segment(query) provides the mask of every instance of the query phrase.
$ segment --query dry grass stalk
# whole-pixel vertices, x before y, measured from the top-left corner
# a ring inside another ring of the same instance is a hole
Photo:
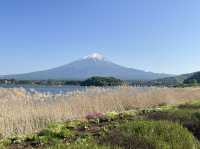
[[[68,119],[84,117],[89,113],[96,112],[100,112],[115,111],[120,112],[132,108],[147,107],[164,103],[174,104],[189,101],[195,99],[200,99],[200,88],[157,88],[153,87],[149,88],[137,88],[124,86],[122,87],[117,87],[113,89],[97,88],[89,88],[85,91],[81,92],[77,91],[72,93],[58,94],[32,93],[28,92],[24,89],[20,88],[8,89],[0,88],[0,133],[6,136],[13,134],[18,134],[31,133],[39,130],[45,127],[49,122],[56,121],[62,121]]]

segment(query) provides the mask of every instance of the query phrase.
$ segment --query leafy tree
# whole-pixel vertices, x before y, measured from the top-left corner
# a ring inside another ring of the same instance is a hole
[[[125,82],[119,79],[117,79],[113,77],[101,77],[95,76],[97,77],[92,77],[86,80],[81,83],[81,86],[119,86],[123,84]]]
[[[184,80],[184,84],[196,85],[200,84],[200,72],[197,72],[195,73],[190,77]]]

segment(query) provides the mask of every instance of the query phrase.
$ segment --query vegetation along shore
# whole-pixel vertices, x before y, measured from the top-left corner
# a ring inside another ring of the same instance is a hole
[[[174,148],[187,149],[199,148],[200,129],[199,124],[200,120],[199,116],[200,94],[200,88],[196,87],[190,88],[160,88],[156,87],[146,88],[138,88],[126,86],[111,88],[104,88],[92,87],[85,90],[87,91],[80,91],[60,94],[42,93],[37,92],[33,93],[29,92],[22,88],[11,88],[13,89],[0,88],[0,103],[1,115],[0,120],[1,148],[62,148],[76,149],[109,148],[121,148],[130,149],[134,148],[161,149],[165,148],[168,149]]]

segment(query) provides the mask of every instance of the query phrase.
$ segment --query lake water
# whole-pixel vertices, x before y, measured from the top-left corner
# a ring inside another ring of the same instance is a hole
[[[86,87],[78,86],[69,85],[63,86],[50,86],[34,85],[0,85],[0,87],[7,88],[18,88],[22,87],[26,89],[28,91],[32,92],[34,91],[48,93],[46,92],[53,93],[63,93],[77,91],[83,91],[87,88]]]

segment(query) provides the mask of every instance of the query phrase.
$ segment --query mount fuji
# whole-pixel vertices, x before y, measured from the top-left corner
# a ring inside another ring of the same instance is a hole
[[[105,76],[103,77],[110,76],[115,77],[124,80],[151,80],[163,78],[171,76],[172,75],[149,72],[148,72],[141,70],[134,69],[121,66],[105,59],[104,56],[98,53],[94,53],[81,59],[59,67],[47,70],[34,72],[23,74],[9,75],[1,76],[0,78],[6,79],[27,80],[46,80],[50,79],[59,80],[83,80],[93,76]]]

